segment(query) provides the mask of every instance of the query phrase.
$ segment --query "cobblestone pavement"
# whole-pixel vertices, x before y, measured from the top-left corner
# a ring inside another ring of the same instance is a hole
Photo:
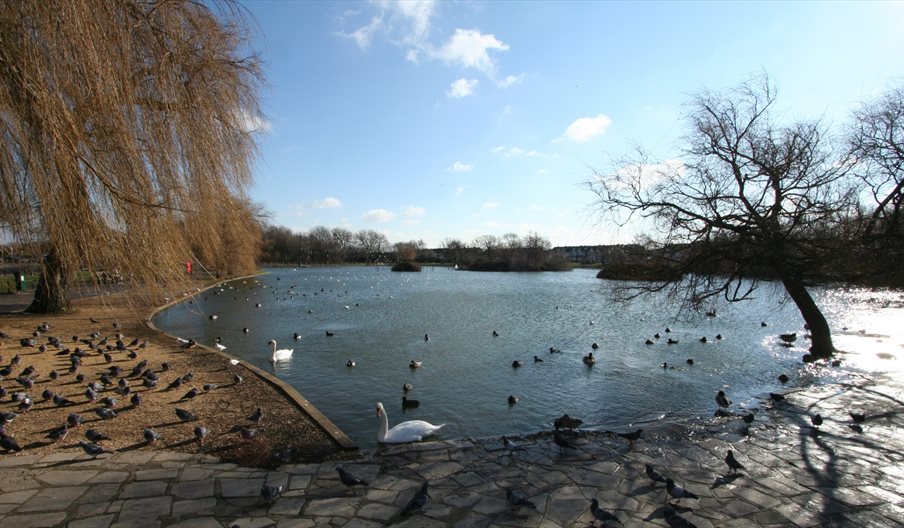
[[[561,452],[548,432],[515,439],[524,449],[507,453],[498,438],[443,441],[379,448],[344,464],[347,470],[370,484],[348,489],[340,482],[334,463],[289,465],[270,471],[225,464],[212,458],[149,450],[118,453],[91,459],[84,455],[0,456],[0,526],[14,528],[46,526],[93,527],[189,526],[194,527],[294,527],[323,526],[363,527],[389,525],[428,527],[555,527],[586,526],[594,520],[589,507],[593,497],[624,526],[668,526],[665,516],[672,511],[698,526],[848,526],[889,527],[904,526],[904,438],[899,430],[904,422],[903,384],[886,379],[855,385],[830,385],[789,394],[784,402],[765,402],[747,431],[739,416],[722,418],[710,424],[661,435],[646,434],[632,446],[622,437],[606,433],[579,432],[572,438],[578,449]],[[665,486],[646,477],[646,463],[700,497],[667,501]],[[425,480],[429,482],[429,499],[424,507],[407,515],[399,514]],[[506,502],[506,489],[521,489],[536,507],[513,511]],[[730,448],[746,468],[731,476],[723,459]],[[269,502],[260,497],[264,483],[284,487],[280,495]],[[812,426],[810,416],[820,413],[825,419],[819,429]],[[866,413],[865,421],[855,425],[848,412]]]

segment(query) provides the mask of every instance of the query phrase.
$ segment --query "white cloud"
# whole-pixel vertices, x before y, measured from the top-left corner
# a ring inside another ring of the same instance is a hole
[[[341,37],[354,40],[360,49],[365,50],[370,47],[374,34],[383,27],[383,14],[373,16],[370,23],[350,33],[338,31],[334,33]]]
[[[600,114],[595,117],[590,117],[580,118],[576,120],[566,129],[565,136],[571,140],[580,143],[586,142],[598,135],[604,134],[611,124],[611,119],[604,114]]]
[[[464,193],[468,188],[468,186],[458,186],[457,188],[456,186],[455,193],[456,195],[460,195]]]
[[[399,15],[409,24],[404,40],[407,44],[416,44],[424,41],[430,33],[430,22],[435,12],[435,0],[407,0],[392,2],[383,0],[380,4],[382,7],[387,8]]]
[[[367,211],[362,215],[362,219],[372,222],[384,223],[393,220],[397,216],[396,213],[391,212],[385,209],[380,208]]]
[[[448,97],[453,98],[460,99],[465,97],[474,95],[474,90],[479,82],[477,79],[466,79],[462,78],[455,81],[451,84],[450,89],[446,94]]]
[[[505,147],[503,146],[498,146],[491,149],[492,154],[493,153],[499,153],[505,150]]]
[[[256,133],[254,132],[264,133],[269,132],[272,128],[272,122],[260,115],[252,113],[245,109],[240,109],[238,112],[239,125],[243,131],[250,133]]]
[[[503,79],[497,82],[497,86],[501,88],[507,88],[515,84],[522,82],[525,74],[521,74],[516,76],[514,75],[508,75]]]
[[[341,208],[342,204],[340,200],[336,198],[331,197],[327,197],[322,200],[319,200],[313,203],[314,208],[320,209]]]
[[[402,215],[408,217],[420,217],[425,215],[426,209],[422,207],[408,206],[402,210]]]
[[[559,156],[556,154],[549,154],[534,150],[528,150],[518,147],[512,147],[507,149],[504,147],[496,147],[490,150],[496,154],[500,153],[506,158],[518,157],[523,156],[533,158],[541,158],[552,159]]]
[[[504,155],[506,158],[511,157],[520,156],[525,154],[525,150],[522,149],[518,147],[513,147],[507,151]]]
[[[469,172],[473,170],[473,165],[467,164],[460,161],[455,161],[452,166],[447,169],[448,172],[453,172],[458,173]]]
[[[419,54],[418,50],[415,49],[411,49],[406,52],[406,60],[415,64],[419,64]]]
[[[437,50],[431,50],[431,55],[448,63],[453,63],[465,68],[474,68],[492,78],[496,69],[496,63],[488,54],[488,50],[499,50],[504,51],[509,49],[509,45],[505,44],[497,39],[494,35],[485,35],[476,29],[467,30],[461,29],[456,29],[455,33],[447,43]]]
[[[497,208],[498,208],[499,204],[497,202],[487,201],[482,206],[483,209],[489,210],[493,210]]]

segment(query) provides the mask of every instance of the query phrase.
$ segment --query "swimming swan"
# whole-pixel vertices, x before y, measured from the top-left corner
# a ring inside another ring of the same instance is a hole
[[[293,353],[294,349],[284,349],[276,350],[277,342],[274,340],[270,340],[267,344],[272,346],[273,352],[271,358],[271,362],[275,362],[279,360],[283,360],[290,359]]]
[[[406,421],[398,424],[388,431],[388,418],[382,403],[376,402],[376,415],[381,418],[381,423],[377,435],[377,439],[379,443],[407,443],[420,441],[424,438],[432,435],[446,424],[433,425],[425,421],[419,420]]]

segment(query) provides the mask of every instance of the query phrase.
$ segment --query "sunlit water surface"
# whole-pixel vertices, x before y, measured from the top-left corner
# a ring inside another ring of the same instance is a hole
[[[676,310],[660,298],[647,298],[625,305],[610,302],[611,282],[596,279],[593,269],[556,273],[477,273],[430,267],[419,273],[394,273],[379,267],[344,267],[338,268],[276,269],[258,278],[230,282],[160,313],[154,321],[164,331],[210,345],[220,336],[230,355],[259,366],[291,384],[363,449],[376,444],[375,402],[383,401],[392,424],[412,418],[445,425],[440,438],[526,433],[549,428],[554,417],[565,413],[582,418],[586,427],[621,430],[658,423],[677,424],[714,414],[714,394],[722,388],[739,407],[754,407],[767,392],[861,376],[868,373],[901,370],[904,335],[901,318],[904,295],[898,292],[857,289],[817,289],[814,293],[835,332],[835,346],[844,351],[842,368],[802,364],[801,358],[810,342],[801,336],[793,349],[782,346],[777,334],[796,331],[803,337],[802,320],[793,304],[779,302],[780,296],[766,287],[754,301],[718,307],[717,317],[675,318]],[[271,365],[269,339],[295,351],[291,359]],[[407,397],[421,401],[420,408],[401,413],[402,386],[409,382],[415,387]],[[581,358],[592,351],[597,363],[588,368]],[[776,380],[782,372],[792,378],[784,387]],[[644,343],[658,332],[663,336],[651,346]],[[424,362],[422,368],[408,368],[412,359]],[[509,395],[519,397],[518,404],[508,405]],[[519,369],[511,365],[516,359],[524,363]],[[679,344],[666,345],[667,338],[678,340]],[[562,351],[550,355],[550,346]]]

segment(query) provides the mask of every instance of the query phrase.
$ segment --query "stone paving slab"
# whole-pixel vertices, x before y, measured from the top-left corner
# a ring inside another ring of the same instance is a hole
[[[349,491],[340,483],[333,463],[293,464],[270,471],[221,462],[211,457],[148,450],[118,453],[93,460],[74,453],[40,456],[0,454],[0,526],[15,528],[62,526],[73,528],[241,527],[309,528],[318,526],[452,528],[570,528],[591,525],[590,501],[594,498],[625,527],[666,526],[665,511],[670,507],[698,527],[904,527],[904,400],[904,383],[884,378],[856,386],[851,384],[816,387],[791,393],[783,403],[764,402],[749,428],[736,415],[715,419],[678,432],[647,433],[632,446],[616,435],[580,430],[573,435],[578,450],[560,453],[549,431],[516,438],[524,449],[511,453],[503,450],[498,438],[462,439],[383,447],[342,463],[347,470],[371,483]],[[647,463],[700,497],[667,502],[665,486],[646,477]],[[399,513],[424,481],[429,481],[429,501],[423,509],[404,516]],[[523,491],[536,506],[513,511],[505,499],[509,487]],[[283,495],[268,503],[259,496],[263,483],[284,486]],[[730,448],[746,469],[731,475],[722,459]],[[848,426],[850,410],[868,414],[861,434]],[[827,419],[818,430],[810,424],[809,415],[819,412]]]

